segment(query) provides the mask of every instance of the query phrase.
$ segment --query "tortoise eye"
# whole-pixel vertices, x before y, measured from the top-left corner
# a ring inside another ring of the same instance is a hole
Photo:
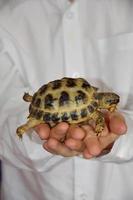
[[[106,103],[112,105],[110,104],[114,104],[118,103],[118,100],[116,99],[106,99]]]
[[[118,97],[117,99],[108,99],[107,98],[106,103],[111,104],[117,104],[119,101]]]
[[[112,103],[112,99],[106,99],[106,103]]]

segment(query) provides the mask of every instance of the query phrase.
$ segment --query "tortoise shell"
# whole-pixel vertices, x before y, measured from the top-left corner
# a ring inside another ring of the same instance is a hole
[[[31,104],[29,110],[30,113],[29,118],[36,118],[37,120],[41,120],[51,125],[52,126],[57,123],[62,121],[70,123],[79,123],[86,120],[87,119],[89,114],[93,112],[97,107],[97,103],[94,98],[93,94],[97,91],[97,88],[93,87],[85,80],[81,78],[62,78],[61,80],[57,80],[50,82],[47,84],[42,86],[33,96]]]

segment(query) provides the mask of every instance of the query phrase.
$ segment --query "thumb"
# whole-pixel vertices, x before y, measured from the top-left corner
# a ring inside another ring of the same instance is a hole
[[[121,134],[119,135],[124,134],[125,134],[127,130],[127,127],[126,122],[123,116],[121,116],[123,115],[117,112],[113,112],[115,113],[111,113],[109,117],[109,127],[110,131],[116,134]]]

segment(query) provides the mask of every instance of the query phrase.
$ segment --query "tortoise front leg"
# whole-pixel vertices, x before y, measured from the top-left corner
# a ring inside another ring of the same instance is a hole
[[[35,118],[31,118],[27,121],[28,122],[24,124],[17,128],[16,132],[19,138],[22,139],[23,134],[27,132],[29,129],[33,128],[38,125],[42,123],[42,121],[34,119]]]
[[[115,112],[117,110],[117,106],[114,104],[115,105],[112,105],[107,109],[111,112]]]
[[[98,137],[99,136],[100,136],[101,133],[104,129],[105,125],[105,121],[103,113],[100,112],[100,111],[96,111],[92,114],[91,118],[95,121],[95,131]]]

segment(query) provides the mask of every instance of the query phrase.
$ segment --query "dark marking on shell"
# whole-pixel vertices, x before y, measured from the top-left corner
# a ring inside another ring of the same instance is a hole
[[[44,113],[43,117],[43,121],[47,123],[51,121],[51,113],[47,113],[49,112],[45,113]]]
[[[45,98],[44,105],[45,108],[53,108],[53,105],[54,99],[52,95],[53,94],[47,94]]]
[[[86,89],[91,87],[91,86],[85,79],[82,85],[82,88]]]
[[[77,111],[73,111],[71,112],[70,113],[72,121],[73,120],[78,120],[78,116]]]
[[[32,115],[35,116],[36,116],[38,110],[36,109],[32,109]]]
[[[61,119],[63,120],[61,121],[67,122],[69,120],[69,116],[67,112],[63,112],[65,113],[62,113]]]
[[[35,106],[38,107],[39,107],[41,103],[41,99],[40,98],[36,98],[35,102],[34,103]]]
[[[92,105],[89,105],[88,108],[89,113],[93,113],[95,109],[94,108]]]
[[[88,113],[86,108],[82,109],[81,110],[81,118],[87,117],[87,115]]]
[[[32,104],[34,104],[36,100],[36,96],[37,98],[38,93],[35,93],[33,96],[32,100]]]
[[[76,80],[72,78],[68,78],[67,81],[66,86],[69,87],[75,87],[76,85]]]
[[[59,99],[59,106],[63,106],[69,102],[69,95],[66,91],[62,91],[61,94],[60,98]]]
[[[32,104],[30,104],[29,109],[29,113],[33,112],[32,111]]]
[[[36,114],[36,119],[41,119],[43,115],[43,111],[39,111],[39,109]]]
[[[52,82],[52,89],[57,89],[61,88],[61,80],[56,80]]]
[[[40,95],[44,94],[45,93],[47,89],[47,85],[43,85],[40,89]]]
[[[52,113],[51,120],[54,122],[58,122],[60,120],[60,116],[59,118],[58,113],[54,113],[53,115]]]
[[[77,91],[78,95],[76,97],[75,95],[75,100],[77,104],[81,103],[81,102],[85,103],[86,101],[86,95],[83,91],[79,90]]]
[[[95,101],[90,104],[95,108],[99,107],[98,106],[98,103]]]

